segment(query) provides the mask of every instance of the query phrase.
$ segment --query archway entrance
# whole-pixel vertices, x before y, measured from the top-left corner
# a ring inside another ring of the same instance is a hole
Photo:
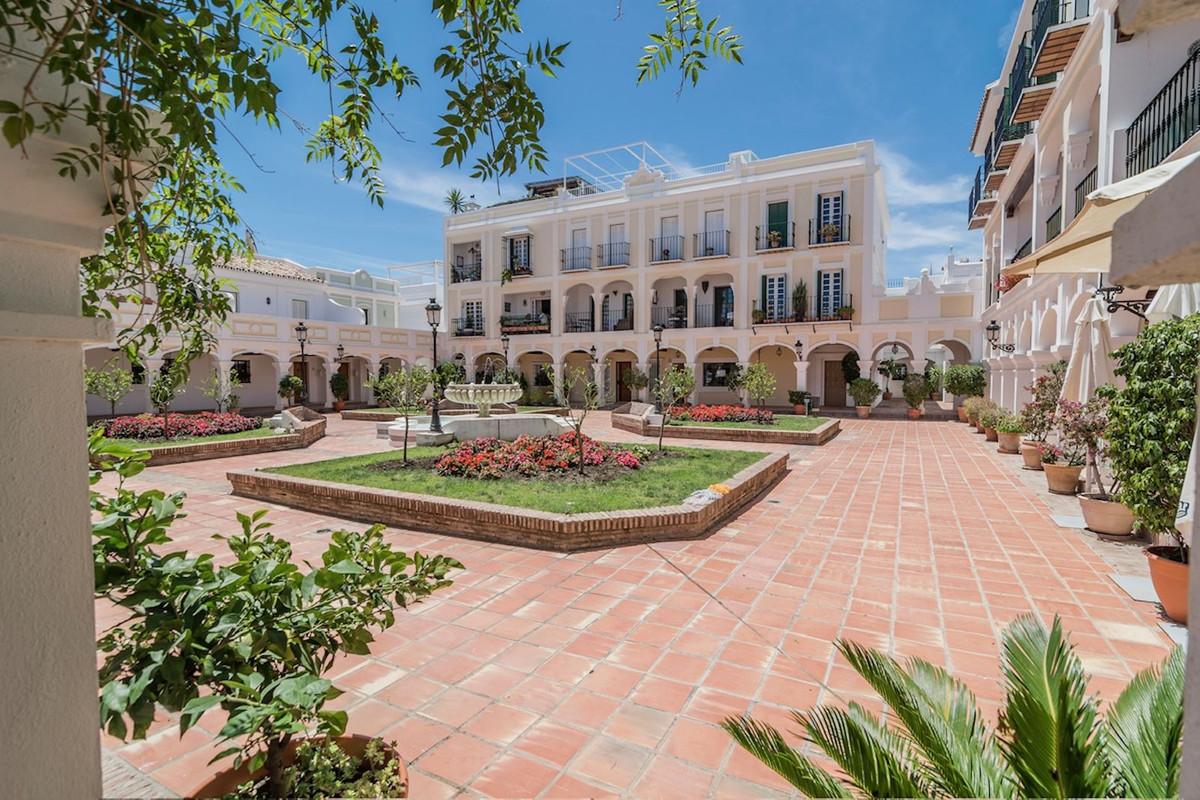
[[[844,408],[850,406],[847,389],[850,376],[846,375],[843,368],[843,359],[849,354],[853,354],[857,360],[858,352],[848,345],[839,343],[825,343],[808,352],[807,357],[808,365],[806,379],[808,391],[816,397],[818,405],[833,408]]]

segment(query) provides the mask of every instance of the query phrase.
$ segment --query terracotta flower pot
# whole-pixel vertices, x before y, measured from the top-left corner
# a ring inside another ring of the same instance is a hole
[[[859,418],[868,418],[870,413],[870,406],[856,406],[856,411]]]
[[[190,797],[201,798],[219,797],[232,792],[244,782],[259,778],[266,772],[265,767],[251,774],[244,764],[238,769],[225,769],[203,782],[186,795]],[[353,757],[361,757],[373,738],[357,734],[336,737],[335,741],[342,750]],[[408,798],[408,774],[404,762],[392,748],[385,746],[385,751],[394,758],[404,789],[399,797]],[[294,739],[286,748],[283,758],[285,766],[294,763],[296,750],[305,739]]]
[[[1078,496],[1086,527],[1094,532],[1111,536],[1128,536],[1132,534],[1134,519],[1132,512],[1120,502],[1103,498],[1097,494],[1080,494]]]
[[[998,441],[998,433],[994,428],[984,428],[985,437],[986,441]]]
[[[1023,460],[1023,468],[1031,470],[1042,470],[1041,451],[1039,444],[1035,442],[1022,441],[1020,445],[1020,450]]]
[[[911,407],[907,409],[907,415],[910,420],[914,420],[919,419],[922,415],[922,410],[919,408],[911,408]]]
[[[340,399],[334,401],[333,405],[335,413],[339,413],[343,411],[345,407],[345,401]]]
[[[805,405],[801,404],[794,404],[793,407],[794,414],[803,416],[807,414]]]
[[[1167,616],[1178,623],[1186,624],[1188,620],[1188,565],[1171,558],[1179,553],[1176,546],[1151,546],[1144,549],[1148,559],[1151,579],[1159,599]]]
[[[968,421],[967,413],[965,407],[959,405],[956,409],[956,411],[959,421],[964,423]]]
[[[1046,475],[1049,491],[1056,494],[1073,495],[1077,493],[1078,489],[1079,476],[1084,466],[1073,466],[1065,464],[1048,464],[1044,463],[1043,468]]]
[[[1020,452],[1020,434],[1013,432],[998,432],[998,452],[1005,454],[1016,454]]]

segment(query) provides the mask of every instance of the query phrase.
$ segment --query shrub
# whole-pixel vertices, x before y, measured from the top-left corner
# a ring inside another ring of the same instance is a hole
[[[110,416],[116,417],[115,408],[118,402],[128,394],[132,385],[132,376],[130,371],[121,369],[113,365],[107,365],[102,369],[98,370],[85,367],[84,380],[86,394],[101,398],[110,403]]]
[[[1151,534],[1175,534],[1174,522],[1189,456],[1195,421],[1196,370],[1200,355],[1200,313],[1183,319],[1159,322],[1144,328],[1135,340],[1114,352],[1118,365],[1115,373],[1126,381],[1123,390],[1101,390],[1110,398],[1108,435],[1109,453],[1114,478],[1120,482],[1121,501],[1130,508],[1138,522]]]
[[[850,384],[861,377],[861,372],[858,355],[854,352],[849,352],[844,355],[841,362],[844,378],[846,383]]]
[[[329,379],[329,383],[331,391],[335,399],[343,402],[347,400],[349,396],[349,382],[346,376],[339,372],[334,372]]]
[[[955,395],[967,397],[982,395],[987,385],[986,372],[983,366],[978,364],[955,364],[946,369],[944,378],[946,390]]]
[[[862,378],[857,378],[850,383],[849,390],[850,395],[855,401],[857,406],[870,406],[880,394],[880,387],[871,380]]]
[[[978,421],[980,412],[991,402],[980,396],[969,396],[961,404],[970,420]]]
[[[1014,434],[1019,434],[1024,432],[1023,424],[1019,415],[1005,411],[995,418],[993,428],[999,433]]]
[[[482,438],[463,442],[436,462],[434,469],[439,475],[483,479],[499,479],[517,477],[535,477],[548,474],[559,474],[579,469],[580,449],[576,432],[570,432],[552,436],[522,436],[509,443],[492,438]],[[583,435],[582,459],[587,466],[599,466],[606,463],[612,463],[628,469],[638,469],[642,461],[635,453],[616,449]]]
[[[219,413],[211,412],[203,412],[195,414],[181,414],[153,415],[147,414],[117,417],[100,423],[104,436],[111,438],[150,439],[170,439],[186,437],[200,437],[243,432],[261,427],[262,420],[230,412]]]
[[[811,393],[807,391],[789,390],[788,393],[788,401],[793,405],[804,405],[805,400],[812,397]]]
[[[776,379],[767,366],[759,361],[751,364],[746,368],[742,377],[742,382],[750,399],[757,402],[761,408],[766,400],[774,393],[777,383]]]
[[[1051,366],[1048,374],[1040,376],[1025,388],[1031,393],[1032,399],[1023,406],[1021,413],[1021,419],[1024,431],[1032,441],[1044,441],[1054,426],[1055,414],[1067,364],[1060,360]]]
[[[929,383],[925,376],[915,373],[911,373],[904,379],[902,391],[906,402],[911,408],[916,409],[921,407],[931,391]]]
[[[297,398],[303,389],[303,380],[298,376],[289,374],[281,378],[278,385],[278,395],[286,400]]]
[[[1060,443],[1066,448],[1083,453],[1089,474],[1088,479],[1089,483],[1095,483],[1101,495],[1107,498],[1108,492],[1103,485],[1097,462],[1102,452],[1103,441],[1108,425],[1108,399],[1102,395],[1094,398],[1083,404],[1068,400],[1060,400],[1056,417]]]
[[[1007,411],[995,404],[985,400],[986,404],[981,407],[978,413],[978,418],[979,422],[985,429],[994,430],[996,423]]]
[[[672,417],[684,421],[707,422],[747,422],[768,425],[775,423],[774,414],[769,409],[749,408],[741,405],[725,404],[703,404],[688,407],[676,406],[672,411]]]

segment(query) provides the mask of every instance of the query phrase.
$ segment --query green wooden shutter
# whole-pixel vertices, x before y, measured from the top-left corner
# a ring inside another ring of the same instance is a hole
[[[767,309],[767,275],[761,276],[760,299],[758,309],[765,313]]]
[[[776,202],[768,204],[768,230],[777,232],[786,237],[788,210],[788,205],[786,201],[784,202]]]

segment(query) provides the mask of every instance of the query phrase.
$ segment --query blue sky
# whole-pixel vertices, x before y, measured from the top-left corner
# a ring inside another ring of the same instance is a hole
[[[923,265],[940,262],[951,245],[960,253],[977,253],[978,235],[966,230],[964,208],[977,160],[966,150],[983,86],[996,77],[1018,5],[1017,0],[864,0],[858,3],[821,3],[796,0],[702,0],[701,9],[735,26],[744,38],[744,66],[714,62],[698,86],[677,97],[675,76],[635,86],[635,63],[648,31],[662,26],[657,6],[648,0],[623,0],[621,18],[615,19],[618,0],[524,0],[522,20],[528,36],[571,42],[559,78],[534,78],[548,118],[541,138],[550,156],[547,174],[561,176],[565,156],[644,139],[675,160],[697,166],[724,161],[730,152],[749,148],[764,157],[870,138],[878,142],[887,175],[892,228],[888,252],[888,276],[916,275]],[[279,132],[238,120],[229,125],[261,169],[226,135],[222,154],[247,188],[237,205],[256,234],[261,251],[311,264],[381,271],[387,265],[441,257],[441,198],[452,185],[486,203],[497,200],[497,186],[472,183],[461,170],[440,167],[442,154],[431,144],[445,100],[430,65],[445,37],[423,0],[368,3],[378,13],[390,47],[423,79],[421,88],[382,104],[406,139],[381,124],[378,130],[389,194],[383,210],[371,205],[359,187],[335,182],[328,168],[303,162],[303,135],[285,120]],[[297,66],[284,64],[278,75],[285,112],[310,126],[326,107],[325,91]],[[501,197],[519,196],[525,173],[501,181]]]

